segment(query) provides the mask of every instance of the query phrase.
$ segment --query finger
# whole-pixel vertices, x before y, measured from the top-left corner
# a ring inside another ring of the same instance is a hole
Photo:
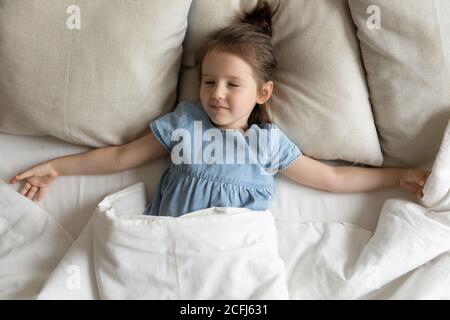
[[[46,193],[47,192],[47,188],[40,188],[37,195],[36,194],[37,201],[41,201]]]
[[[21,189],[20,193],[25,196],[31,187],[31,184],[27,182],[23,188]]]
[[[421,189],[416,192],[416,196],[419,198],[423,198],[423,194],[424,196],[422,189]]]
[[[15,182],[16,181],[19,181],[29,177],[33,176],[33,171],[31,170],[27,170],[25,171],[21,173],[20,173],[13,178]]]
[[[419,186],[415,192],[415,193],[418,198],[422,198],[423,196],[423,191],[424,187],[423,186]]]
[[[426,182],[431,173],[431,171],[428,171],[424,173],[423,177],[424,183]]]
[[[32,200],[38,190],[39,189],[35,186],[32,186],[27,195],[27,199],[28,197],[31,201]]]
[[[423,173],[419,172],[415,172],[417,173],[413,176],[413,182],[414,182],[418,185],[422,186],[424,183],[425,182],[423,177]]]
[[[424,184],[428,178],[431,173],[431,171],[421,170],[419,173],[420,178],[419,182],[422,182]]]
[[[29,179],[28,181],[39,188],[44,187],[46,187],[46,183],[44,183],[42,179],[34,177],[34,178]]]

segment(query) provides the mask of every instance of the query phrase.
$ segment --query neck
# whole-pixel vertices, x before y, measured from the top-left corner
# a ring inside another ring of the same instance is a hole
[[[215,124],[210,118],[211,123],[213,123],[215,127],[216,127],[220,129],[239,130],[243,130],[244,132],[249,129],[249,126],[246,121],[246,123],[242,125],[219,125]]]

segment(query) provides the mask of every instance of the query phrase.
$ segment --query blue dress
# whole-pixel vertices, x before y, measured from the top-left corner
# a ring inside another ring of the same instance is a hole
[[[287,167],[302,155],[300,149],[274,124],[251,125],[247,131],[231,129],[222,129],[215,127],[202,107],[200,103],[180,102],[175,110],[151,122],[149,127],[159,141],[171,154],[171,164],[162,176],[151,201],[145,210],[144,214],[167,216],[179,216],[192,211],[214,207],[243,207],[254,210],[266,210],[273,195],[274,183],[274,174]]]

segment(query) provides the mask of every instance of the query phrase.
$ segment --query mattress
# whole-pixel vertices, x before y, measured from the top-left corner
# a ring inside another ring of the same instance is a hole
[[[398,187],[362,193],[330,193],[300,185],[279,174],[275,180],[275,193],[266,216],[273,217],[273,224],[268,220],[264,223],[253,215],[249,216],[252,222],[241,236],[242,243],[259,240],[249,248],[244,244],[238,260],[220,254],[227,264],[215,264],[221,270],[228,270],[233,277],[240,275],[229,289],[241,293],[244,279],[252,280],[252,287],[244,286],[247,291],[263,285],[272,288],[271,292],[279,299],[288,295],[290,299],[450,299],[450,261],[447,213],[430,211],[419,205],[415,196]],[[90,289],[77,296],[71,288],[66,288],[67,274],[74,265],[81,266],[86,274],[105,274],[101,263],[99,271],[88,268],[93,265],[91,249],[100,244],[116,244],[114,254],[129,246],[113,240],[91,240],[102,235],[100,220],[110,225],[108,213],[99,220],[104,201],[140,187],[137,197],[125,198],[129,207],[144,208],[169,163],[169,157],[120,173],[105,175],[59,177],[51,186],[45,198],[36,206],[17,193],[21,184],[4,185],[12,176],[36,164],[56,157],[83,152],[90,149],[45,136],[39,137],[0,134],[0,202],[4,208],[0,228],[0,251],[9,253],[0,260],[2,299],[54,298],[75,299],[122,298],[123,289],[115,290],[112,296],[100,294],[93,289],[96,283],[95,276],[91,276],[83,287]],[[192,227],[205,232],[201,241],[194,237],[193,247],[185,247],[190,252],[213,245],[223,249],[224,243],[237,241],[238,233],[223,233],[224,241],[211,237],[212,227],[204,229],[193,222]],[[132,281],[107,277],[111,286],[121,282],[127,286],[148,280]],[[221,208],[205,209],[205,217],[198,217],[202,222],[222,217],[210,213]],[[180,219],[182,227],[175,230],[173,236],[192,236]],[[123,233],[119,223],[119,233],[103,233],[104,239],[122,239]],[[124,263],[106,274],[116,274],[129,261],[114,256],[112,261]],[[144,257],[137,250],[132,255],[141,262],[131,266],[148,265]],[[272,277],[267,278],[267,270],[271,271],[281,285],[285,278],[285,286],[273,286]],[[194,258],[184,262],[187,267],[207,260]],[[212,271],[210,284],[223,280],[220,276]],[[158,285],[167,281],[164,277],[155,281],[155,290],[164,289]],[[177,241],[166,237],[161,245],[169,246]],[[445,167],[446,148],[442,148],[441,165]],[[130,231],[129,236],[133,244],[139,233]],[[188,272],[184,280],[196,287]],[[125,275],[134,274],[144,278],[149,275],[126,271]],[[199,276],[204,276],[204,267],[198,266]],[[111,252],[103,248],[101,252],[108,258]],[[192,297],[196,290],[190,290],[184,297]],[[148,248],[148,242],[143,237],[142,248]],[[246,266],[240,272],[232,272],[238,266]],[[255,269],[265,270],[255,278]],[[132,224],[144,217],[134,216]],[[325,161],[333,166],[341,162]],[[159,266],[161,259],[157,257],[155,267]],[[144,223],[138,229],[153,225]],[[262,229],[253,229],[262,222]],[[210,285],[212,292],[219,287]],[[173,223],[163,218],[162,223]],[[422,168],[431,169],[431,164]],[[255,233],[261,238],[255,240]],[[275,263],[279,269],[272,269]],[[226,210],[239,208],[222,208]]]
[[[337,194],[319,190],[300,185],[278,173],[275,179],[275,192],[270,207],[275,219],[281,221],[296,222],[315,221],[319,222],[336,221],[353,224],[370,231],[375,229],[380,211],[386,199],[393,198],[407,199],[414,202],[415,196],[400,188],[392,188],[360,193],[345,193]],[[79,235],[89,220],[97,205],[105,196],[138,182],[144,182],[147,191],[148,199],[150,199],[163,173],[169,164],[169,157],[139,167],[122,172],[107,175],[77,176],[67,176],[59,177],[51,186],[46,197],[37,204],[50,214],[64,228],[75,238]],[[88,151],[89,148],[76,145],[48,136],[29,136],[0,133],[0,179],[6,182],[16,174],[34,165],[53,158]],[[17,183],[10,186],[18,191],[23,183]],[[337,162],[326,161],[332,165]]]

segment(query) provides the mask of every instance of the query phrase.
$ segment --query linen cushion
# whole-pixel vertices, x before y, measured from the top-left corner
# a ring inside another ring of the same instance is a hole
[[[177,83],[188,14],[191,0],[138,0],[134,1],[102,0],[55,1],[51,0],[0,1],[0,131],[13,134],[36,135],[50,135],[74,143],[94,147],[123,143],[136,138],[145,132],[148,122],[172,110],[175,104]],[[75,28],[78,20],[80,29]]]
[[[352,16],[358,28],[358,33],[371,96],[372,104],[383,153],[385,157],[384,166],[417,166],[433,161],[438,151],[441,139],[450,116],[450,0],[422,0],[400,1],[378,0],[349,0]],[[379,30],[373,27],[379,17]]]

